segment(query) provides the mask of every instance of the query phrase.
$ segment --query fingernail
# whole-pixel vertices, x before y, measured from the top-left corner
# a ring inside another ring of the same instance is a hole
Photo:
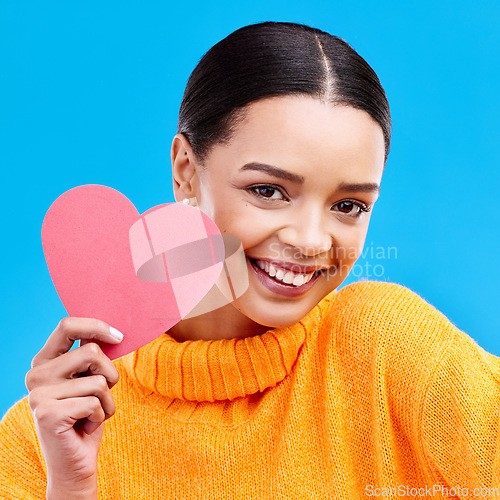
[[[119,341],[123,340],[123,334],[118,330],[112,327],[110,327],[110,335],[115,339]]]

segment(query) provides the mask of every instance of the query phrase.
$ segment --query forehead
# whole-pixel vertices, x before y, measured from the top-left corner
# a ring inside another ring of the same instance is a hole
[[[260,161],[276,165],[299,174],[306,174],[326,170],[331,175],[337,172],[367,181],[379,182],[382,173],[385,153],[382,128],[364,111],[343,105],[333,105],[309,96],[283,96],[263,99],[252,103],[245,108],[244,118],[240,121],[227,146],[226,153],[234,156],[241,164],[252,161]]]

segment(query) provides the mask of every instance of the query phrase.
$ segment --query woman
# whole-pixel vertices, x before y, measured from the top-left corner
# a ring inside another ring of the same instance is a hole
[[[247,260],[249,289],[233,303],[201,316],[183,320],[156,341],[112,363],[94,342],[68,351],[77,338],[118,343],[123,335],[97,319],[64,318],[35,358],[26,378],[29,397],[16,404],[1,422],[0,493],[8,498],[145,498],[355,498],[396,495],[464,498],[485,493],[481,488],[499,486],[500,363],[416,294],[397,284],[371,282],[355,283],[336,291],[360,256],[390,146],[391,125],[388,101],[378,79],[367,63],[344,41],[319,30],[291,23],[262,23],[241,28],[211,48],[192,72],[181,104],[178,130],[171,149],[175,199],[196,204],[227,234],[241,239]]]

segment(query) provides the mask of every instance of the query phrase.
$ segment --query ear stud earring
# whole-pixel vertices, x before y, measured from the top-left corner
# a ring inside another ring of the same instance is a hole
[[[194,198],[186,198],[182,199],[182,203],[188,205],[192,206],[196,208],[198,207],[196,197],[192,197]]]

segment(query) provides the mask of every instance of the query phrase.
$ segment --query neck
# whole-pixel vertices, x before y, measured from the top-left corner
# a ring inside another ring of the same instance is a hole
[[[182,320],[171,328],[167,333],[178,342],[182,342],[188,340],[213,340],[250,337],[264,333],[272,328],[255,322],[236,309],[232,304],[228,305],[207,313],[191,318]]]

